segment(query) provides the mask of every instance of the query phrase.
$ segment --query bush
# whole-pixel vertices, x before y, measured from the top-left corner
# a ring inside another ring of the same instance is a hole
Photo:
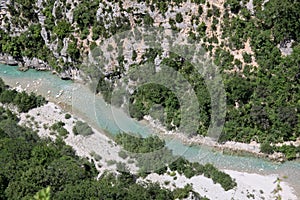
[[[56,123],[51,126],[50,129],[54,131],[55,132],[57,132],[59,136],[65,137],[70,133],[63,127],[65,124],[65,123],[61,121],[60,121]]]
[[[121,133],[116,136],[116,142],[124,147],[124,149],[130,152],[135,153],[147,153],[155,151],[162,149],[165,145],[165,142],[162,140],[157,136],[151,136],[147,138],[143,138],[139,136],[137,137],[125,133]]]
[[[293,145],[284,145],[280,147],[274,147],[275,149],[275,151],[280,152],[284,154],[285,154],[285,156],[287,160],[292,160],[298,158],[299,158],[300,150],[300,146],[297,147]]]
[[[176,20],[177,23],[179,23],[183,22],[183,17],[181,13],[177,13],[176,16],[175,20]]]
[[[126,159],[128,156],[125,151],[120,151],[118,154],[121,158]]]
[[[252,56],[249,54],[244,52],[242,55],[243,55],[243,58],[246,63],[251,63],[252,61]]]
[[[73,132],[75,135],[79,135],[88,136],[93,134],[94,133],[92,129],[86,122],[79,121],[78,120],[73,128]]]
[[[97,161],[99,161],[103,158],[95,152],[94,151],[89,154]]]
[[[117,171],[120,172],[129,172],[129,171],[125,163],[119,162],[117,162],[116,165]]]
[[[265,142],[260,145],[260,150],[262,153],[271,154],[274,152],[273,148],[270,144],[269,142]]]
[[[66,115],[65,113],[65,119],[70,119],[71,117],[71,115],[67,113]]]
[[[108,164],[106,165],[111,166],[117,163],[115,160],[109,160],[105,162]]]
[[[65,128],[61,127],[57,132],[58,132],[59,136],[66,137],[69,133]]]

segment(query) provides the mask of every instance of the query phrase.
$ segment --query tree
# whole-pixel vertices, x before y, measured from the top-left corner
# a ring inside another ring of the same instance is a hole
[[[77,43],[75,42],[70,42],[68,45],[68,47],[67,52],[69,56],[70,56],[73,61],[78,61],[80,58],[80,51],[77,46]]]
[[[46,187],[48,188],[43,189],[36,193],[36,195],[34,197],[35,200],[50,200],[51,195],[50,194],[50,187]]]
[[[153,18],[151,17],[149,13],[146,13],[144,16],[144,24],[150,26],[152,26],[154,22]]]
[[[176,16],[175,20],[176,20],[177,23],[179,23],[183,22],[183,17],[181,13],[177,13]]]
[[[237,14],[241,8],[240,1],[238,0],[227,0],[225,4],[225,6],[228,6],[230,8],[231,12]]]
[[[264,9],[258,16],[262,22],[264,28],[271,29],[273,34],[275,44],[282,42],[288,41],[292,39],[299,42],[300,36],[299,29],[300,31],[300,24],[299,20],[300,16],[299,9],[300,11],[300,2],[292,0],[283,1],[279,0],[272,0],[274,1],[269,1],[264,5]]]
[[[62,21],[58,21],[56,26],[53,28],[53,32],[56,34],[59,39],[62,39],[66,37],[70,34],[71,30],[71,24],[65,20],[60,20]]]

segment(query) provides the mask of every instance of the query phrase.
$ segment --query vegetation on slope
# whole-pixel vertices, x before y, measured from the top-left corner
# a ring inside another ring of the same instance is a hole
[[[207,177],[212,179],[215,183],[219,183],[223,187],[225,191],[232,189],[236,187],[236,183],[229,175],[225,173],[220,171],[211,164],[202,165],[197,162],[190,162],[183,157],[173,156],[171,151],[165,147],[165,142],[157,136],[152,136],[145,138],[138,137],[129,134],[121,133],[116,136],[116,142],[124,147],[124,149],[128,151],[129,155],[134,158],[137,158],[138,164],[140,168],[139,174],[142,176],[147,176],[152,170],[158,174],[162,174],[167,173],[168,167],[172,172],[176,171],[180,174],[184,175],[188,178],[199,175],[203,175]],[[149,169],[149,166],[154,166],[150,163],[156,163],[153,168],[154,169]],[[150,152],[154,152],[154,154],[149,155]],[[159,161],[161,164],[159,165]]]
[[[33,93],[32,92],[29,96],[26,92],[17,92],[16,90],[12,90],[7,87],[1,78],[0,79],[0,102],[4,104],[11,104],[17,107],[19,112],[26,112],[33,108],[35,108],[41,106],[46,103],[46,102],[45,98],[40,95],[38,95],[38,96]]]

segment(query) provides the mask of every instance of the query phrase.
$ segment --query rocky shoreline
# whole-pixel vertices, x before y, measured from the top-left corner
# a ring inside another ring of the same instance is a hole
[[[80,77],[80,71],[76,68],[74,67],[70,67],[60,72],[55,71],[48,63],[44,61],[37,58],[27,58],[29,57],[14,58],[13,56],[5,54],[0,54],[0,63],[3,64],[13,66],[19,66],[19,70],[24,72],[30,69],[34,69],[38,71],[52,71],[52,73],[58,75],[61,79],[66,80],[81,80]]]
[[[228,141],[222,144],[216,141],[209,137],[205,137],[200,135],[189,137],[181,132],[173,131],[169,131],[156,120],[155,120],[150,116],[145,116],[143,122],[149,124],[154,129],[163,137],[169,137],[177,139],[181,141],[187,145],[203,145],[214,149],[223,153],[231,154],[231,153],[239,155],[246,155],[244,154],[250,155],[261,158],[267,159],[271,161],[282,163],[286,161],[286,158],[284,154],[279,152],[275,152],[272,154],[261,153],[260,148],[260,144],[254,141],[248,144],[246,143],[236,142],[232,141]],[[278,144],[275,145],[278,146]]]

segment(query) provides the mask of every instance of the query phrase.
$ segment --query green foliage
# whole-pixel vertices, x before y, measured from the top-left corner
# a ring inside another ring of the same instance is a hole
[[[200,175],[202,174],[207,177],[213,179],[214,183],[218,183],[223,187],[225,191],[227,191],[236,187],[236,182],[229,175],[225,173],[220,171],[211,164],[208,164],[202,165],[198,163],[192,163],[185,159],[181,157],[169,165],[170,170],[174,171],[178,171],[178,173],[183,174],[188,178],[190,178],[196,175]]]
[[[300,36],[299,30],[300,28],[300,24],[299,20],[300,16],[299,9],[300,11],[300,2],[296,1],[285,1],[276,0],[267,2],[264,6],[264,10],[257,13],[259,19],[262,20],[263,28],[271,29],[275,44],[287,41],[292,39],[299,42]]]
[[[185,188],[176,188],[174,191],[174,196],[177,200],[177,198],[180,199],[184,199],[188,198],[188,197],[190,193],[191,191],[192,193],[192,185],[188,184],[185,186],[183,187]]]
[[[273,143],[297,139],[300,135],[299,130],[299,67],[300,59],[299,34],[300,27],[299,18],[300,2],[274,0],[266,2],[263,6],[264,0],[253,0],[254,12],[249,12],[245,6],[246,1],[232,0],[226,0],[225,5],[224,15],[219,22],[220,9],[208,1],[202,0],[191,0],[198,5],[198,14],[192,17],[195,28],[190,31],[190,38],[197,40],[203,39],[207,50],[215,49],[214,53],[214,61],[223,74],[223,81],[225,85],[227,98],[227,115],[224,130],[219,141],[223,142],[229,140],[248,142],[255,140],[259,142],[267,140]],[[70,36],[67,52],[68,56],[74,61],[73,66],[81,63],[80,45],[72,35],[77,35],[85,39],[92,29],[92,40],[107,38],[119,31],[128,30],[131,26],[128,17],[123,15],[117,17],[111,16],[112,6],[106,5],[102,11],[110,17],[96,16],[100,0],[94,1],[83,0],[77,3],[74,10],[74,22],[73,26],[66,20],[64,11],[71,8],[70,4],[58,6],[54,10],[54,0],[43,4],[44,8],[41,12],[46,16],[45,25],[48,36],[52,35],[51,42],[58,37],[58,49],[62,49],[62,39]],[[55,70],[59,71],[64,63],[58,61],[46,46],[41,34],[42,28],[38,22],[37,9],[29,0],[24,1],[15,0],[9,8],[12,24],[23,31],[14,36],[10,35],[11,27],[7,27],[7,32],[0,30],[0,51],[11,55],[18,59],[24,56],[31,58],[36,57],[48,62]],[[172,95],[168,89],[153,84],[136,91],[132,97],[130,112],[134,118],[141,119],[147,114],[159,119],[167,128],[172,129],[179,127],[181,116],[178,100]],[[198,98],[201,112],[198,134],[205,134],[211,120],[211,98],[205,84],[203,77],[199,77],[197,73],[189,63],[171,53],[168,58],[164,58],[163,63],[181,73],[193,87]],[[0,84],[0,100],[4,103],[10,103],[18,106],[20,111],[24,112],[43,103],[45,101],[23,93],[19,94],[12,90],[6,90],[4,85]],[[111,74],[106,75],[95,73],[95,77],[101,79],[97,84],[96,91],[101,93],[107,102],[111,102],[111,94],[113,90],[114,80],[122,76],[123,70],[116,71]],[[206,37],[206,24],[198,19],[203,13],[204,6],[208,7],[206,18],[212,19],[211,33],[215,36],[217,24],[221,23],[223,43],[220,48],[213,48],[219,41],[214,37]],[[233,57],[230,51],[244,49],[244,43],[249,39],[253,55],[243,53],[243,60],[250,65],[253,56],[259,67],[247,65],[243,69],[241,62]],[[170,9],[171,1],[162,1],[154,0],[145,2],[152,12],[157,9],[163,16]],[[149,13],[138,13],[129,7],[128,12],[134,13],[134,20],[151,26],[154,22]],[[293,53],[288,56],[282,56],[278,46],[283,47],[293,39]],[[147,50],[143,56],[144,60],[152,61],[161,53],[156,50]],[[176,27],[176,22],[180,23],[183,19],[182,14],[178,13],[175,18],[169,21],[172,29],[182,31]],[[230,74],[224,70],[233,70],[235,66],[240,72]],[[13,122],[9,120],[4,126],[14,126]],[[135,50],[131,58],[135,60],[137,55]],[[176,0],[174,4],[179,5],[184,1]],[[124,57],[120,56],[121,63],[125,63]],[[159,113],[161,106],[164,114]],[[119,6],[122,10],[122,2],[119,2]],[[145,91],[151,87],[151,92]],[[122,105],[122,99],[117,104]],[[66,4],[64,0],[61,4]],[[4,18],[4,22],[8,20]]]
[[[151,17],[149,13],[148,13],[144,15],[144,24],[148,26],[152,26],[154,22],[153,18]]]
[[[103,158],[95,152],[94,151],[89,154],[97,161],[99,161]]]
[[[60,121],[56,123],[51,126],[50,129],[57,132],[59,136],[64,137],[68,137],[66,136],[70,133],[62,126],[66,125],[62,122]]]
[[[225,191],[227,191],[234,188],[237,184],[236,183],[229,175],[225,173],[220,171],[211,164],[206,164],[204,167],[204,176],[205,176],[212,179],[215,182],[213,183],[218,183],[223,187]]]
[[[68,45],[68,47],[67,52],[70,57],[71,57],[73,61],[78,61],[80,58],[80,52],[77,46],[77,43],[75,42],[70,42]]]
[[[58,142],[47,142],[40,139],[37,136],[32,130],[27,130],[15,124],[15,129],[19,131],[19,134],[11,134],[10,131],[11,127],[1,126],[1,130],[3,130],[5,134],[0,137],[0,161],[2,165],[0,170],[1,180],[5,180],[4,184],[5,188],[3,190],[4,199],[19,199],[31,197],[43,188],[45,188],[50,185],[54,193],[63,188],[63,185],[69,182],[74,183],[82,179],[91,179],[96,176],[95,170],[91,168],[91,165],[80,160],[73,152],[67,153],[65,144],[61,144]],[[47,197],[42,190],[36,197],[43,200],[42,196]],[[89,170],[81,167],[82,164],[89,166]],[[0,123],[1,123],[8,119],[1,118]],[[16,123],[13,116],[9,117]],[[9,112],[3,115],[9,116]]]
[[[138,136],[134,136],[129,134],[123,133],[116,135],[116,137],[115,141],[119,144],[123,146],[125,150],[126,150],[133,153],[146,153],[161,149],[164,147],[165,143],[163,140],[162,140],[157,136],[151,136],[146,138],[142,138]]]
[[[92,129],[86,122],[79,121],[78,120],[73,128],[73,133],[76,135],[88,136],[93,134],[94,133]]]
[[[205,23],[203,21],[199,26],[198,24],[197,31],[198,33],[201,38],[202,38],[206,35],[206,31],[207,27]]]
[[[166,119],[162,119],[160,114],[159,119],[170,129],[172,129],[179,125],[180,118],[179,111],[179,103],[174,93],[165,87],[161,85],[153,83],[140,86],[136,92],[132,95],[130,101],[131,103],[129,109],[131,116],[140,120],[141,120],[143,116],[150,114],[151,109],[153,114],[156,110],[156,108],[159,112],[159,107],[155,108],[155,104],[156,105],[160,104],[164,109],[164,114],[166,115]],[[176,124],[174,125],[171,124]]]
[[[116,168],[118,172],[124,172],[122,173],[126,172],[129,173],[129,171],[125,163],[119,162],[116,163]]]
[[[80,29],[82,30],[92,25],[96,19],[96,13],[98,8],[99,2],[99,0],[94,1],[92,2],[85,0],[86,1],[82,1],[78,6],[77,5],[74,11],[74,19],[77,23]]]
[[[252,62],[252,58],[250,54],[244,53],[243,54],[243,58],[246,63],[251,63]]]
[[[241,8],[240,1],[238,0],[227,0],[225,4],[225,6],[229,7],[231,11],[232,12],[236,14],[238,13]]]
[[[111,102],[111,94],[112,96],[113,87],[111,82],[106,80],[104,76],[100,76],[102,77],[99,77],[97,86],[96,91],[96,93],[101,93],[103,97],[106,102]]]
[[[122,151],[118,152],[118,154],[121,158],[126,159],[128,156],[126,152],[125,151]]]
[[[182,157],[174,157],[170,151],[165,148],[165,142],[156,136],[152,136],[147,138],[142,138],[127,134],[123,133],[116,136],[116,142],[124,147],[128,151],[130,152],[129,156],[137,158],[138,164],[140,168],[139,175],[143,177],[147,176],[147,172],[148,173],[154,169],[157,174],[163,174],[167,172],[167,163],[171,163],[168,166],[175,176],[174,170],[180,174],[184,174],[188,179],[194,176],[203,174],[205,176],[212,179],[215,183],[219,183],[226,191],[232,189],[236,186],[236,182],[227,174],[220,171],[211,164],[202,165],[196,162],[194,163],[190,162]],[[177,192],[182,195],[186,195],[188,190],[187,188],[184,190],[178,190]],[[132,153],[144,153],[141,157]],[[154,152],[155,150],[158,152],[151,155],[145,153]]]
[[[17,14],[23,13],[22,14],[23,16],[33,22],[37,22],[38,18],[37,14],[35,10],[37,9],[34,3],[30,0],[23,0],[25,1],[19,0],[15,0],[17,1],[13,1],[13,5],[9,8],[12,9],[12,12],[20,12],[18,13],[14,13],[19,16],[21,16]],[[16,8],[18,9],[13,9],[14,6],[18,7]]]
[[[156,136],[152,136],[147,138],[142,138],[138,136],[131,135],[123,133],[116,136],[116,142],[124,147],[124,149],[128,151],[127,155],[137,160],[137,164],[140,169],[138,174],[143,177],[147,176],[150,171],[155,171],[156,173],[163,174],[166,170],[166,163],[170,163],[174,158],[171,151],[165,147],[165,142]]]
[[[33,93],[29,94],[29,95],[25,92],[18,92],[15,90],[11,90],[3,86],[1,86],[0,95],[0,102],[6,104],[12,104],[18,107],[19,112],[27,112],[31,109],[41,106],[46,103],[46,99],[39,95],[37,96]],[[1,81],[2,82],[3,82],[2,78]]]
[[[71,24],[65,20],[61,20],[61,22],[60,20],[54,28],[53,27],[53,32],[56,34],[59,39],[62,39],[68,36],[71,31]]]
[[[71,115],[67,113],[66,115],[65,113],[65,119],[70,119],[72,116]]]
[[[168,190],[163,189],[157,184],[148,183],[143,185],[136,184],[132,175],[126,173],[122,173],[119,177],[115,177],[110,174],[106,174],[98,181],[84,181],[80,184],[68,184],[64,190],[54,194],[53,198],[58,200],[69,199],[98,199],[100,196],[104,199],[123,199],[128,200],[135,199],[139,200],[152,199],[164,199],[169,200],[174,199],[173,193]]]
[[[265,142],[260,145],[260,150],[262,153],[271,154],[274,152],[273,148],[268,141]]]
[[[183,22],[183,17],[181,13],[177,13],[175,19],[177,23],[179,23]]]
[[[193,0],[191,1],[197,4],[205,4],[206,0]]]
[[[283,145],[279,147],[274,147],[275,151],[279,152],[284,153],[287,160],[291,160],[296,159],[300,157],[299,154],[300,156],[300,146],[297,147],[292,145]]]
[[[37,193],[34,197],[34,200],[50,200],[51,195],[50,194],[50,187],[46,187],[48,188],[43,189],[38,192]]]

